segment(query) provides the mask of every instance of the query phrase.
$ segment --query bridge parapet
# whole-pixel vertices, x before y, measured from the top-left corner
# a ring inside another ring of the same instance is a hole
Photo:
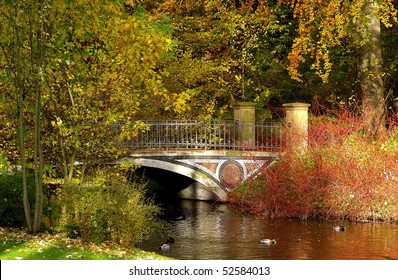
[[[162,120],[160,121],[144,121],[140,122],[142,129],[138,130],[134,136],[127,140],[120,141],[119,145],[124,148],[137,149],[190,149],[213,150],[248,150],[271,151],[279,151],[283,146],[283,126],[281,122],[272,122],[260,124],[246,123],[235,121],[217,121],[181,120]],[[247,137],[242,132],[242,127],[248,127],[247,131],[254,132],[254,141],[246,142]],[[119,128],[123,125],[119,123]]]

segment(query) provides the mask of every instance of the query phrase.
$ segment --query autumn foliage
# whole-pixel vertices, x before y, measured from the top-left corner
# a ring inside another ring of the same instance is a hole
[[[96,175],[90,179],[89,183],[81,185],[71,183],[60,192],[59,199],[59,203],[53,203],[54,210],[52,212],[53,217],[57,219],[56,229],[64,233],[70,238],[81,237],[83,242],[100,244],[107,241],[127,247],[131,247],[145,239],[162,230],[163,224],[157,217],[160,213],[160,209],[144,196],[145,184],[136,179],[134,183],[129,181],[123,172],[118,168],[118,172],[114,170],[103,170],[101,176]]]
[[[293,79],[301,81],[302,73],[300,73],[299,66],[307,60],[311,60],[311,69],[326,83],[333,66],[332,55],[334,48],[347,44],[350,41],[354,41],[357,46],[363,45],[365,43],[359,40],[356,24],[359,21],[365,21],[366,13],[365,8],[369,0],[356,0],[354,4],[350,1],[335,1],[331,0],[315,1],[279,0],[279,3],[287,5],[291,7],[293,11],[294,17],[298,19],[299,23],[297,30],[298,35],[294,40],[291,53],[289,55],[289,60],[290,64],[288,69]],[[370,1],[376,4],[376,12],[380,20],[386,28],[391,27],[397,20],[397,12],[392,0],[383,0],[379,1]]]
[[[231,196],[231,200],[240,207],[251,212],[268,214],[274,217],[299,217],[304,219],[318,217],[329,219],[370,220],[398,220],[398,191],[397,187],[398,177],[398,147],[397,130],[393,125],[385,137],[375,140],[370,137],[363,131],[361,121],[351,112],[344,110],[335,115],[313,117],[310,129],[309,146],[307,150],[288,149],[273,166],[263,170],[255,180],[248,182],[236,190]]]

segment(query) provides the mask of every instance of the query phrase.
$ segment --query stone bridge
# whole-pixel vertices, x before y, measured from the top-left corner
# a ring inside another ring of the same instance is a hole
[[[208,150],[167,150],[163,151],[151,150],[138,150],[133,152],[122,161],[127,162],[132,162],[139,166],[162,169],[186,176],[195,180],[194,184],[180,192],[179,195],[184,198],[204,200],[221,201],[227,200],[227,195],[228,191],[234,188],[248,179],[257,173],[264,167],[272,163],[277,157],[279,153],[262,151],[248,151]]]
[[[255,124],[254,108],[251,103],[241,103],[234,109],[234,121],[179,121],[175,120],[149,121],[139,122],[147,129],[142,129],[128,141],[124,141],[119,144],[129,151],[126,157],[118,163],[132,162],[136,165],[166,170],[194,179],[195,183],[178,193],[183,198],[218,201],[226,201],[229,191],[256,174],[274,162],[286,144],[305,145],[302,139],[307,132],[308,104],[297,103],[285,104],[287,110],[285,122],[278,122]]]

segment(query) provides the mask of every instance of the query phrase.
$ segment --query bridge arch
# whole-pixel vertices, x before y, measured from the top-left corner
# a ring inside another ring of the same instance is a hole
[[[259,172],[264,166],[268,166],[276,159],[278,154],[266,152],[221,151],[209,150],[171,150],[167,151],[153,150],[135,150],[117,163],[121,164],[127,162],[131,162],[138,166],[164,170],[185,176],[194,180],[194,184],[178,194],[183,198],[217,201],[227,201],[228,197],[228,192]]]
[[[168,161],[150,158],[125,158],[124,161],[131,162],[138,166],[143,167],[148,167],[160,169],[176,173],[190,178],[196,182],[187,190],[183,190],[181,195],[186,198],[191,198],[201,200],[223,201],[227,201],[227,190],[218,182],[207,173],[197,169],[177,163],[170,162]]]

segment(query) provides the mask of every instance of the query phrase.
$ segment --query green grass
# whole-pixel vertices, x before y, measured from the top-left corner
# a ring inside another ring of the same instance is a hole
[[[62,234],[56,234],[42,233],[35,235],[28,234],[25,230],[6,228],[0,228],[0,260],[18,260],[22,259],[27,260],[152,260],[169,259],[155,253],[147,252],[134,248],[126,248],[120,247],[114,244],[103,244],[99,245],[82,243],[80,239],[74,239],[63,237]]]

